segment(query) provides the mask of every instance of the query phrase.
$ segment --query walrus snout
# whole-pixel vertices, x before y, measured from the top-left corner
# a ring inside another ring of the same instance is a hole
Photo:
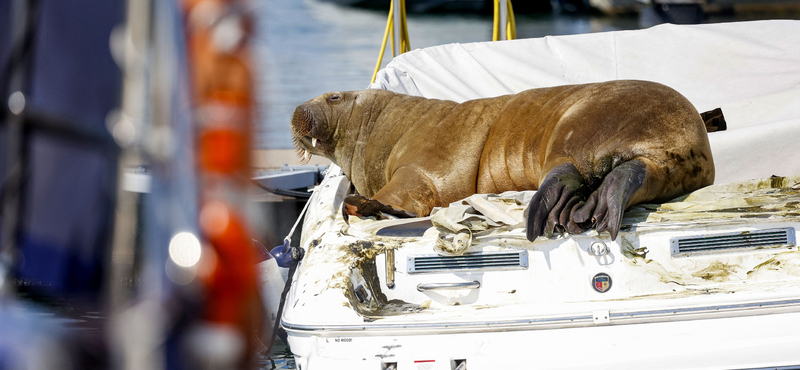
[[[299,136],[306,136],[310,135],[314,127],[313,120],[314,122],[314,116],[307,107],[307,102],[297,107],[294,112],[291,124],[292,129],[296,137]]]
[[[293,140],[299,155],[306,163],[312,154],[327,157],[327,151],[332,147],[327,144],[330,135],[328,124],[325,114],[321,111],[316,101],[314,100],[302,104],[296,108],[292,118],[291,127],[293,134]]]
[[[316,139],[311,139],[310,136],[314,129],[314,117],[307,107],[307,103],[304,103],[296,108],[291,121],[291,127],[293,134],[293,140],[298,152],[298,156],[301,157],[304,163],[309,161],[311,154],[309,149],[316,145]],[[310,143],[307,141],[313,141]]]

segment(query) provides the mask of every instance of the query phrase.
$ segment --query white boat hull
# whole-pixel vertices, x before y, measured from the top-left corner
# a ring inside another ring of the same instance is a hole
[[[281,321],[300,370],[333,369],[474,369],[549,368],[724,369],[800,368],[800,259],[795,232],[800,226],[800,180],[796,133],[800,131],[797,63],[800,59],[800,21],[771,21],[685,27],[661,26],[646,30],[502,42],[443,46],[413,51],[396,58],[380,73],[374,87],[456,101],[516,92],[527,88],[627,78],[659,81],[683,93],[701,111],[722,107],[729,130],[710,134],[718,184],[676,201],[658,205],[638,205],[626,211],[617,240],[593,232],[527,241],[521,224],[525,193],[481,197],[472,207],[488,202],[507,213],[498,218],[469,213],[465,220],[433,217],[405,220],[343,219],[340,205],[351,185],[335,165],[310,201],[300,246],[307,252],[294,278]],[[460,222],[469,232],[450,228]],[[463,206],[458,201],[442,212]],[[421,225],[436,220],[437,228]]]
[[[343,176],[328,176],[312,199],[314,211],[307,216],[304,242],[308,253],[295,277],[282,321],[300,369],[421,369],[454,369],[465,360],[469,369],[528,368],[592,368],[737,369],[800,366],[800,272],[800,257],[794,237],[794,228],[800,225],[800,220],[789,207],[781,217],[750,220],[711,217],[683,222],[642,222],[625,229],[615,242],[591,232],[565,238],[527,242],[521,229],[476,237],[467,255],[505,251],[525,251],[524,268],[421,272],[410,267],[414,256],[434,254],[435,235],[428,231],[421,237],[392,238],[376,236],[381,227],[408,221],[377,221],[352,219],[348,226],[338,210],[349,183]],[[739,234],[756,235],[760,229],[785,231],[786,243],[756,248],[743,247],[690,253],[677,251],[670,243],[678,238]],[[420,291],[420,284],[449,284],[478,281],[480,288]],[[602,293],[592,289],[592,275],[604,272],[614,279],[610,289]],[[691,218],[687,212],[650,212],[647,219]],[[394,285],[387,280],[386,262],[389,249],[394,255]],[[601,241],[610,248],[605,256],[592,256],[592,244]],[[687,201],[670,207],[700,207],[704,202],[700,193],[694,203]],[[743,198],[752,202],[762,191],[773,192],[769,186]],[[725,200],[724,191],[711,188],[706,192]],[[749,183],[754,190],[766,184]]]
[[[465,360],[469,369],[666,369],[746,369],[787,367],[800,364],[800,334],[800,312],[728,318],[620,325],[609,324],[590,327],[566,328],[554,330],[483,331],[476,333],[438,333],[434,331],[411,334],[374,335],[364,332],[342,332],[292,331],[289,341],[299,369],[384,369],[389,364],[396,364],[397,369],[454,369],[456,360]]]

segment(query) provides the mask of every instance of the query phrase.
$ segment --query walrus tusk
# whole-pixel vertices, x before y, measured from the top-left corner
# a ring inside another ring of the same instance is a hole
[[[316,147],[317,139],[318,138],[312,138],[312,147]]]
[[[304,150],[303,155],[303,159],[304,161],[308,161],[310,158],[310,152],[308,150]]]

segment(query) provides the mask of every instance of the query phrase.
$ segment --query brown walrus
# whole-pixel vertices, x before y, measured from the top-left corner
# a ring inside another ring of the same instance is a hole
[[[713,183],[714,166],[705,126],[699,114],[689,101],[677,92],[661,84],[643,81],[612,81],[600,83],[533,89],[510,95],[467,101],[463,103],[410,96],[383,90],[371,90],[328,93],[298,106],[291,121],[295,144],[307,160],[309,154],[324,156],[340,166],[360,194],[375,200],[355,202],[351,212],[363,215],[367,209],[428,215],[433,207],[443,206],[476,193],[496,193],[512,190],[538,190],[528,207],[526,216],[527,238],[531,241],[542,234],[551,236],[556,226],[571,233],[580,233],[594,226],[598,232],[608,231],[615,240],[624,210],[636,203],[667,200]]]

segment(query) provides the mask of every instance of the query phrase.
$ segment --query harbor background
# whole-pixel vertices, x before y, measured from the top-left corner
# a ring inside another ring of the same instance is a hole
[[[300,162],[293,148],[289,126],[291,116],[296,106],[326,92],[364,89],[368,86],[379,54],[387,17],[387,11],[346,7],[318,0],[263,0],[255,4],[258,23],[253,48],[259,75],[258,87],[259,117],[256,129],[254,160],[255,167],[274,168],[286,164],[296,165]],[[492,14],[408,14],[408,28],[412,50],[443,44],[490,41],[492,36]],[[638,14],[623,14],[612,16],[596,14],[576,14],[556,15],[552,13],[537,14],[516,14],[517,39],[561,35],[640,29]],[[707,23],[768,19],[800,19],[800,3],[774,7],[766,6],[745,8],[746,12],[724,9],[708,14]],[[328,160],[314,156],[310,164],[328,164]],[[382,67],[392,60],[391,50],[387,50]]]
[[[369,84],[380,49],[387,16],[386,11],[344,7],[318,0],[263,0],[256,4],[258,27],[253,47],[260,76],[258,81],[259,117],[255,138],[254,165],[265,169],[278,167],[284,164],[296,165],[301,163],[293,148],[289,126],[292,113],[298,104],[327,92],[365,89]],[[441,44],[489,41],[492,36],[492,14],[442,14],[408,14],[408,27],[412,50]],[[640,21],[637,14],[623,14],[612,16],[596,14],[577,14],[559,15],[552,13],[537,14],[516,14],[517,39],[562,35],[640,29]],[[711,23],[768,19],[800,19],[800,3],[777,6],[761,6],[736,9],[714,9],[704,23]],[[286,346],[279,342],[270,354],[265,354],[261,360],[261,369],[295,369],[294,360]],[[312,156],[310,164],[329,164],[327,159]],[[382,66],[392,61],[391,51],[387,50]]]

